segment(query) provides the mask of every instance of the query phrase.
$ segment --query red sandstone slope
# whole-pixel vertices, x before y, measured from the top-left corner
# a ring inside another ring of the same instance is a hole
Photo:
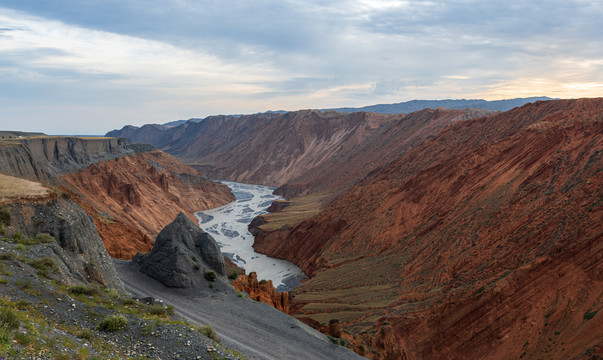
[[[167,151],[183,159],[188,164],[203,165],[211,178],[223,178],[243,182],[279,186],[319,165],[345,148],[351,148],[376,131],[383,125],[393,120],[394,116],[365,113],[345,114],[305,110],[283,114],[262,114],[238,117],[216,117],[197,124],[190,124],[187,129],[188,138],[184,137],[167,147]]]
[[[484,110],[457,110],[440,108],[442,109],[426,109],[409,114],[396,116],[392,121],[383,124],[380,128],[364,137],[359,141],[342,143],[337,152],[316,166],[309,168],[299,176],[293,177],[284,185],[277,189],[276,193],[290,197],[306,192],[315,193],[321,191],[325,191],[329,193],[337,193],[362,180],[370,173],[374,172],[393,161],[422,141],[436,132],[451,121],[474,118],[489,112]]]
[[[603,324],[600,313],[589,315],[603,308],[602,171],[603,99],[579,99],[535,103],[503,113],[473,120],[455,122],[369,179],[339,196],[320,214],[289,230],[260,235],[256,240],[256,251],[293,261],[314,277],[295,290],[298,315],[323,322],[336,317],[364,344],[357,343],[356,350],[369,356],[397,358],[520,358],[569,358],[593,351],[600,353],[603,342]]]
[[[73,190],[75,199],[94,219],[108,252],[112,257],[129,259],[138,252],[149,251],[152,247],[151,238],[155,237],[163,227],[170,223],[180,211],[185,212],[192,220],[194,212],[220,206],[235,200],[228,188],[224,185],[208,181],[196,171],[185,165],[172,156],[160,151],[152,151],[101,162],[92,165],[78,172],[63,175],[61,179]]]
[[[168,128],[148,125],[138,129],[130,127],[109,133],[113,136],[124,136],[138,141],[147,139],[152,143],[206,173],[209,177],[276,186],[289,184],[280,192],[290,197],[308,189],[315,191],[322,190],[332,193],[344,189],[365,177],[368,173],[390,162],[453,119],[475,117],[485,110],[470,110],[428,109],[408,115],[389,115],[366,113],[345,114],[307,110],[280,114],[260,114],[241,116],[214,116],[197,123],[189,123],[173,128]]]

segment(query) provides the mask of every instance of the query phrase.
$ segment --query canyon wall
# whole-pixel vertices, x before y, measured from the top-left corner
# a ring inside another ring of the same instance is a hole
[[[257,235],[254,249],[267,255],[287,259],[301,267],[311,278],[293,291],[295,315],[321,324],[336,319],[354,338],[355,351],[373,358],[409,359],[464,358],[579,358],[601,353],[603,330],[598,312],[603,307],[602,174],[603,98],[539,102],[509,111],[472,120],[454,121],[382,169],[338,196],[319,214],[294,227]]]
[[[194,212],[224,205],[236,199],[227,186],[210,181],[203,177],[199,173],[168,154],[156,150],[99,162],[79,171],[66,174],[60,178],[75,199],[94,219],[100,234],[110,255],[117,258],[131,259],[136,253],[151,251],[153,238],[182,211],[191,219],[195,219]]]
[[[0,141],[0,172],[11,175],[43,182],[55,183],[55,178],[62,173],[76,170],[98,161],[111,158],[133,152],[129,147],[131,142],[125,139],[107,138],[48,137],[42,137],[5,140]]]
[[[209,117],[199,122],[190,122],[174,127],[163,127],[156,125],[146,125],[140,128],[128,127],[108,133],[109,136],[120,136],[152,144],[179,158],[212,178],[282,187],[277,190],[279,194],[288,197],[314,192],[336,193],[361,180],[375,170],[389,163],[452,120],[469,119],[489,112],[484,110],[472,110],[428,109],[408,115],[399,114],[387,115],[362,112],[350,114],[306,110],[279,114],[260,114],[240,116],[219,116]]]

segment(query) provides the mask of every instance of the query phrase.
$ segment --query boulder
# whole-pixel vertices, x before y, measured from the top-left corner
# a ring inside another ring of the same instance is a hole
[[[217,243],[212,237],[201,229],[183,213],[181,212],[172,223],[166,226],[158,235],[152,250],[147,255],[137,255],[134,260],[140,264],[140,271],[169,287],[188,288],[194,287],[207,282],[204,275],[208,271],[214,271],[221,275],[225,275],[225,268],[223,256]]]

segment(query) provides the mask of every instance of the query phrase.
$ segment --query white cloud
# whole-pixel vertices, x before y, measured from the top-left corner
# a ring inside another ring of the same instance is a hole
[[[252,2],[214,2],[183,0],[124,0],[120,2],[60,0],[46,3],[24,0],[6,0],[3,4],[19,10],[0,8],[0,128],[30,121],[33,127],[39,119],[59,121],[84,117],[88,108],[90,122],[75,122],[82,129],[120,127],[126,123],[140,124],[221,113],[246,113],[266,110],[357,106],[417,99],[452,98],[493,98],[541,95],[566,97],[599,96],[603,77],[603,45],[600,35],[603,6],[597,1],[512,1],[500,3],[466,0],[434,1],[356,0],[315,1],[287,0],[259,0]]]

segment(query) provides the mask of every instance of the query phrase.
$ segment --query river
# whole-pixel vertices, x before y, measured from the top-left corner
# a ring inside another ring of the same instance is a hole
[[[279,291],[287,291],[298,285],[301,279],[307,278],[301,269],[294,264],[285,260],[272,258],[255,252],[252,246],[254,241],[253,235],[248,231],[248,225],[257,215],[265,214],[272,201],[283,198],[272,194],[274,188],[258,185],[245,184],[229,181],[220,181],[230,188],[237,199],[233,202],[221,207],[195,213],[199,220],[200,226],[203,230],[211,234],[218,243],[223,254],[233,261],[237,265],[245,269],[247,273],[256,272],[259,279],[272,280],[274,287]]]

